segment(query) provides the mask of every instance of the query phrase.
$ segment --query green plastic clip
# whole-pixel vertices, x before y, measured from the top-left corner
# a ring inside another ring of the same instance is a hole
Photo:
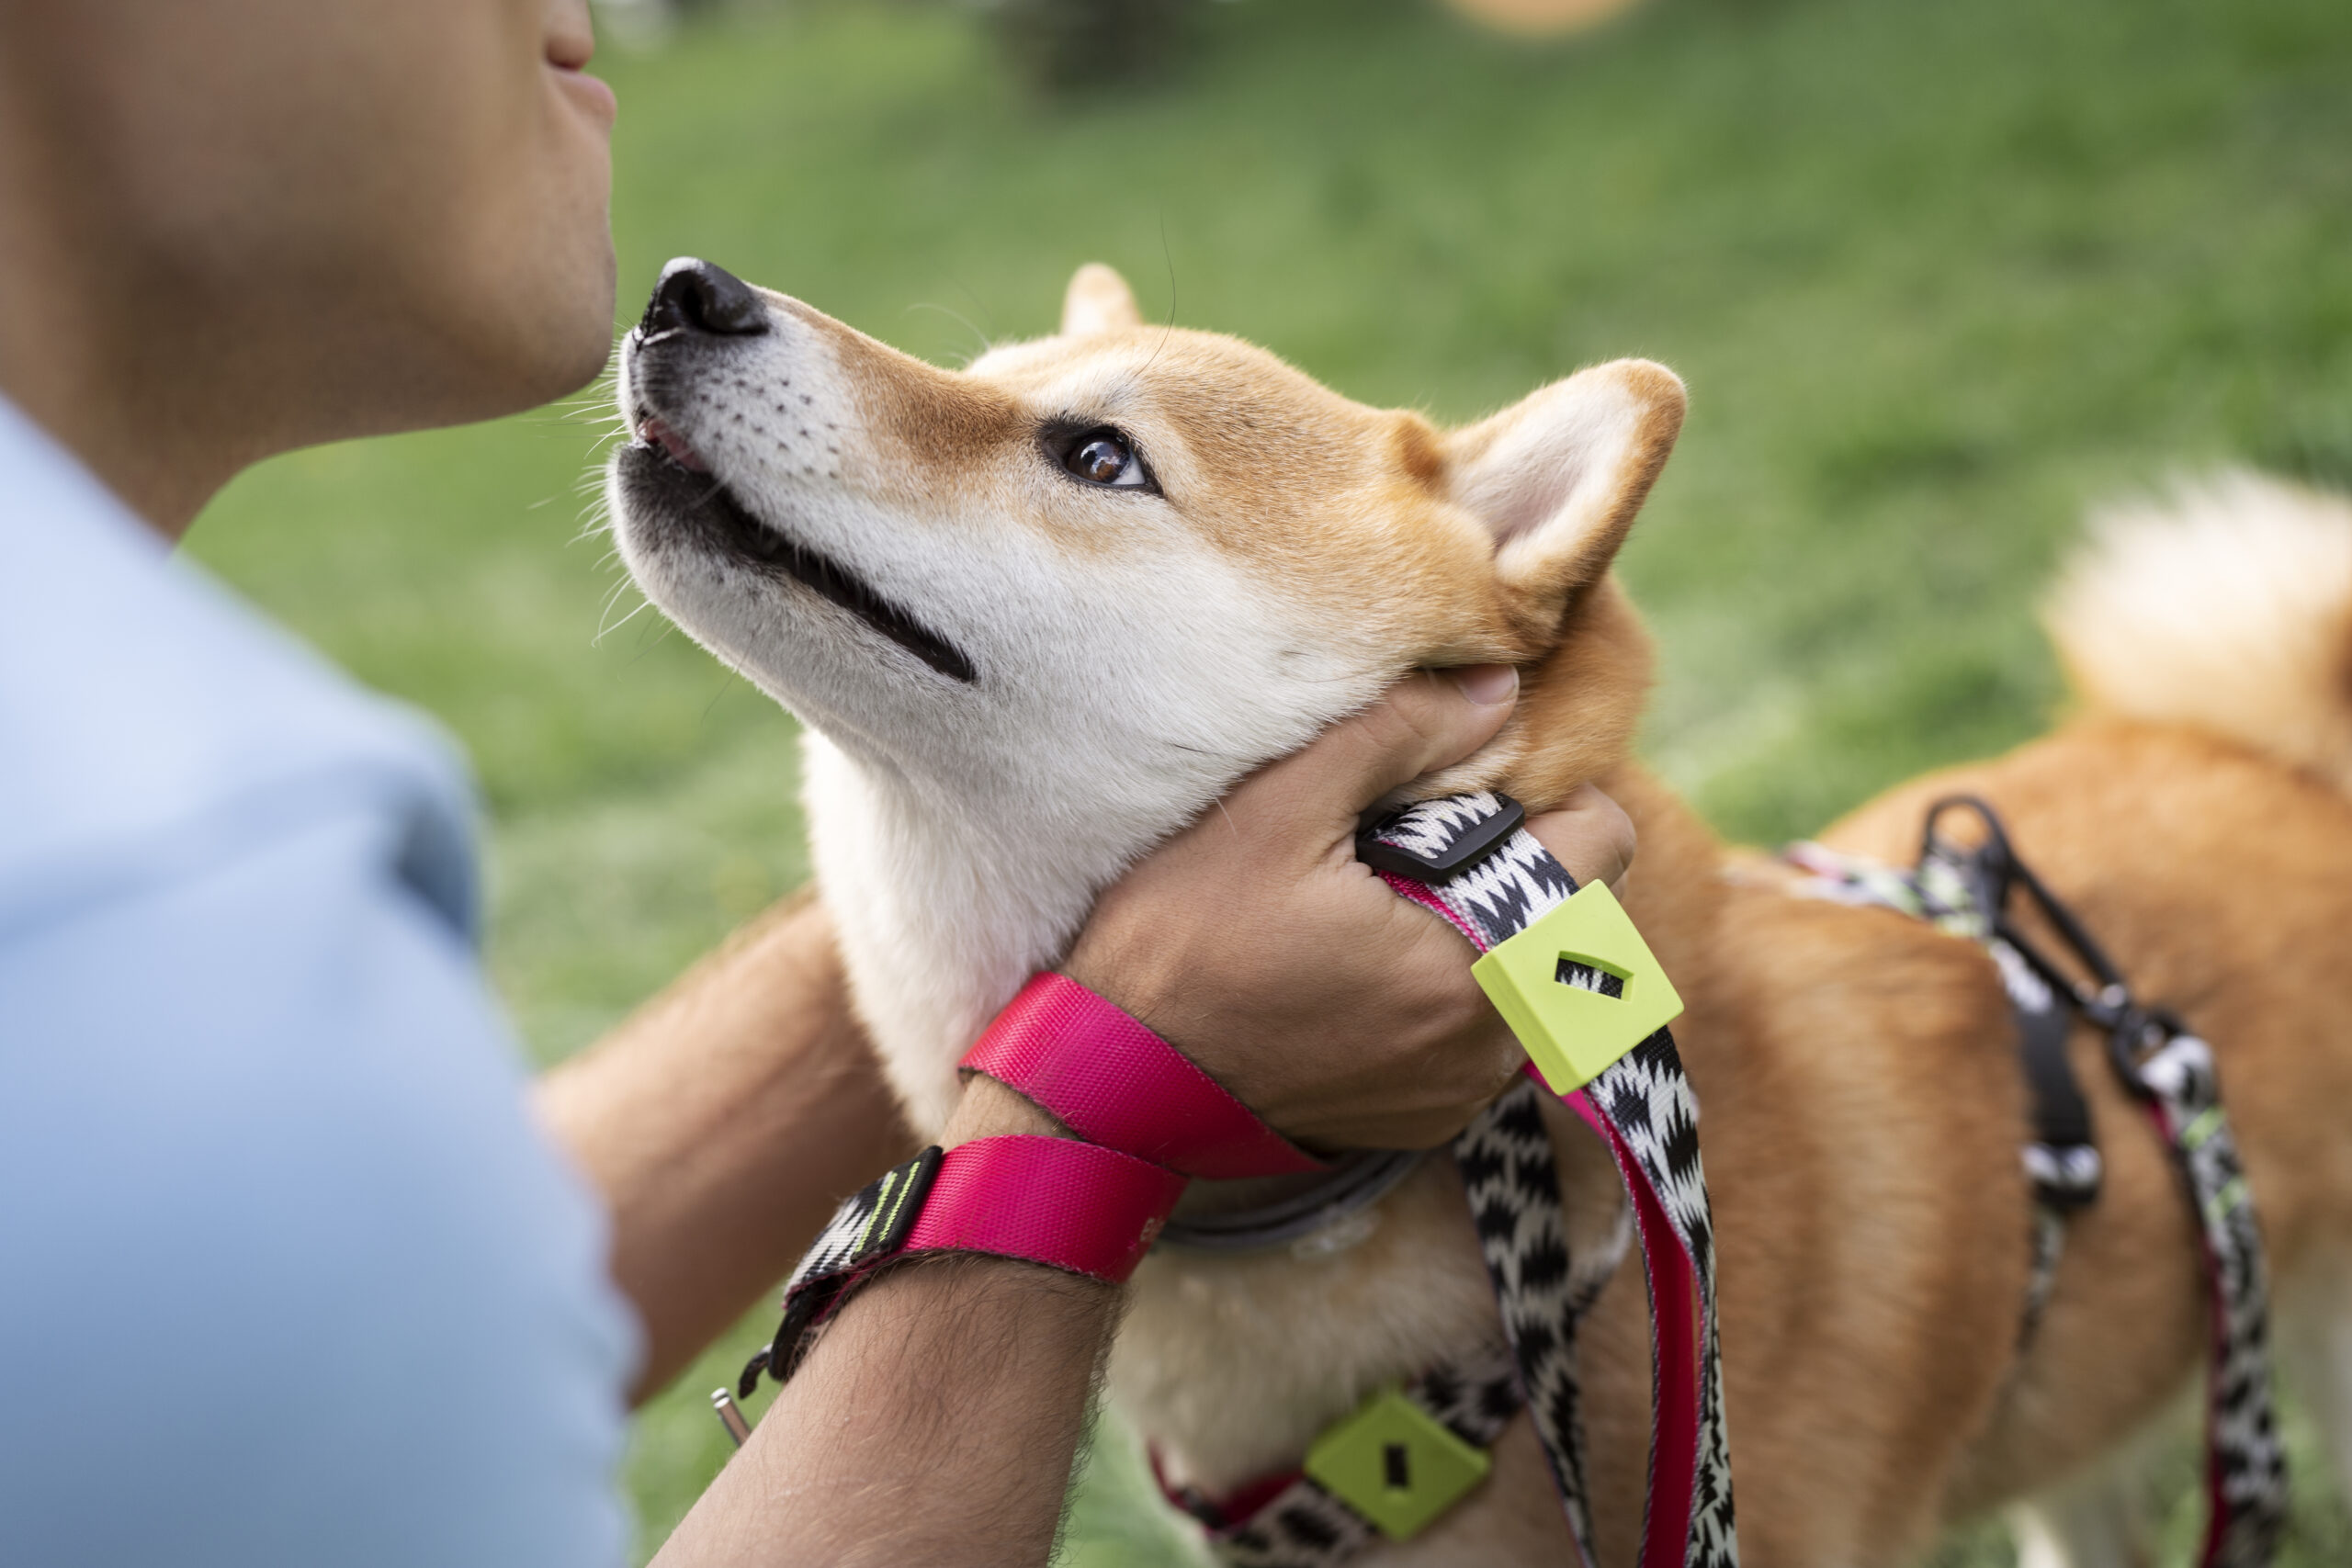
[[[1484,1481],[1492,1464],[1488,1452],[1473,1446],[1392,1387],[1376,1393],[1349,1417],[1325,1431],[1310,1449],[1304,1462],[1304,1472],[1396,1541],[1408,1540]]]
[[[1565,1095],[1585,1085],[1685,1009],[1648,947],[1605,884],[1595,881],[1476,962],[1472,972],[1555,1094]],[[1593,987],[1613,978],[1615,997]]]

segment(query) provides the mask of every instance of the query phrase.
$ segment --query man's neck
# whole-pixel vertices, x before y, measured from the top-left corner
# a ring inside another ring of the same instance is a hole
[[[160,254],[135,231],[126,230],[52,148],[59,126],[21,102],[0,106],[0,395],[75,457],[134,513],[164,537],[176,543],[206,503],[241,469],[277,448],[284,400],[271,398],[269,321],[206,288],[183,258]]]
[[[0,389],[21,412],[72,453],[138,517],[167,540],[177,543],[204,505],[244,464],[244,457],[226,454],[207,461],[198,442],[177,438],[169,420],[158,420],[139,409],[137,398],[58,388],[38,373],[26,374],[21,361],[7,353],[6,328],[0,328]]]
[[[187,344],[140,324],[163,303],[112,275],[107,262],[91,263],[44,205],[0,184],[0,395],[79,459],[140,518],[175,543],[214,493],[259,453],[243,451],[217,433],[234,420],[232,408],[213,410],[210,431],[197,428],[200,411],[189,409]]]

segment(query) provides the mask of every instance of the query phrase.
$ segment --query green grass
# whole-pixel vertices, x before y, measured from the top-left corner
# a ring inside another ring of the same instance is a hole
[[[608,62],[623,100],[616,216],[626,302],[670,254],[701,253],[928,357],[953,363],[990,339],[1047,331],[1067,273],[1088,258],[1121,265],[1153,312],[1256,338],[1354,397],[1466,419],[1590,359],[1639,352],[1673,364],[1694,391],[1687,434],[1623,559],[1666,655],[1647,750],[1729,832],[1766,840],[1798,833],[1917,768],[2013,743],[2041,726],[2058,694],[2032,604],[2086,501],[2223,459],[2352,482],[2352,16],[2339,0],[1658,0],[1595,37],[1548,48],[1500,44],[1413,0],[1261,0],[1209,8],[1200,54],[1168,87],[1040,107],[1003,73],[969,6],[810,3],[692,27],[662,52]],[[195,552],[368,680],[436,711],[474,750],[493,817],[492,967],[534,1051],[550,1061],[583,1043],[743,916],[804,876],[788,721],[647,614],[596,639],[616,578],[600,538],[580,538],[594,427],[560,410],[487,427],[297,454],[240,480],[198,527]],[[650,1550],[724,1456],[702,1400],[734,1343],[647,1412],[630,1466]],[[1123,1438],[1110,1431],[1072,1532],[1080,1562],[1169,1562]],[[2293,1564],[2352,1558],[2341,1511],[2313,1501]],[[1977,1568],[2007,1559],[1983,1532],[1942,1559]],[[2168,1484],[2175,1542],[2192,1524],[2182,1473]]]

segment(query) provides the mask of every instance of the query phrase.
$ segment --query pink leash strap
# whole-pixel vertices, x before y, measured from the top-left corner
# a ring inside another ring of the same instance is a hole
[[[846,1199],[785,1285],[783,1321],[773,1342],[746,1364],[738,1394],[748,1399],[763,1371],[784,1382],[803,1360],[821,1327],[866,1279],[888,1263],[925,1253],[967,1253],[1027,1261],[1116,1284],[1125,1280],[1150,1248],[1188,1183],[1182,1175],[1113,1149],[1053,1136],[1012,1135],[974,1140],[945,1151],[933,1145]]]
[[[1187,1184],[1182,1176],[1117,1151],[1054,1136],[1017,1135],[978,1139],[945,1152],[931,1191],[901,1249],[904,1255],[955,1250],[1023,1259],[1114,1283],[1125,1282],[1148,1251]]]
[[[1044,1107],[1085,1140],[1196,1178],[1217,1180],[1313,1172],[1327,1168],[1283,1137],[1184,1055],[1126,1012],[1068,976],[1046,971],[1033,977],[963,1057],[960,1067],[996,1078]]]
[[[1738,1559],[1718,1344],[1712,1220],[1699,1150],[1697,1101],[1668,1030],[1661,1029],[1564,1101],[1606,1142],[1632,1198],[1649,1281],[1654,1351],[1652,1453],[1640,1568],[1736,1568]],[[1586,1568],[1594,1565],[1573,1348],[1577,1311],[1562,1299],[1557,1281],[1569,1272],[1550,1149],[1524,1084],[1500,1098],[1454,1145],[1526,1398]],[[1525,929],[1576,891],[1574,878],[1521,826],[1521,807],[1495,792],[1476,792],[1419,803],[1365,831],[1358,852],[1396,892],[1439,913],[1484,953]]]
[[[1654,1339],[1654,1432],[1642,1563],[1646,1568],[1718,1560],[1699,1554],[1696,1488],[1709,1400],[1699,1382],[1701,1365],[1713,1362],[1712,1287],[1702,1288],[1697,1259],[1688,1238],[1678,1229],[1623,1134],[1579,1089],[1565,1101],[1608,1145],[1633,1201],[1648,1276]],[[1708,1352],[1697,1342],[1703,1320]]]

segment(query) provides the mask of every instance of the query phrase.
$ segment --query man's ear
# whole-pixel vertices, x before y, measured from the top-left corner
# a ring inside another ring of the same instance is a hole
[[[1495,537],[1497,577],[1538,617],[1555,621],[1577,592],[1599,579],[1615,554],[1679,434],[1686,404],[1684,386],[1673,373],[1652,362],[1626,359],[1595,367],[1538,390],[1514,406],[1444,438],[1448,497],[1483,521]]]
[[[1065,336],[1085,336],[1135,328],[1142,324],[1140,312],[1129,286],[1115,270],[1101,263],[1089,263],[1078,268],[1066,291],[1060,331]]]

